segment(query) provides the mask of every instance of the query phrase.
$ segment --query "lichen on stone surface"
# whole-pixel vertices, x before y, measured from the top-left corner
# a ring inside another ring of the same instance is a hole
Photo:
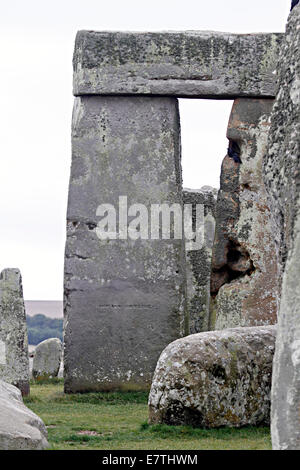
[[[236,328],[214,332],[208,332],[191,335],[173,342],[164,350],[159,359],[154,376],[149,397],[149,423],[186,424],[201,427],[239,426],[268,424],[270,419],[270,398],[272,363],[275,345],[276,326],[268,327]]]

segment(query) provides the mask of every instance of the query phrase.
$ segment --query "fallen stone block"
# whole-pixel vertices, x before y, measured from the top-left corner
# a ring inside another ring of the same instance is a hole
[[[198,427],[213,428],[222,426],[237,427],[249,425],[268,425],[270,421],[270,398],[273,355],[275,347],[276,327],[271,326],[238,328],[195,334],[177,340],[170,344],[162,353],[157,364],[149,397],[149,420],[151,424],[162,423],[173,425],[187,424]]]
[[[50,378],[57,377],[60,367],[61,363],[62,351],[62,344],[59,338],[50,338],[43,341],[36,346],[33,362],[32,375],[35,380],[39,380],[45,378]]]
[[[14,386],[6,383],[0,380],[0,450],[41,450],[48,447],[47,436],[47,431],[43,422],[38,416],[25,406],[22,400],[21,392]]]

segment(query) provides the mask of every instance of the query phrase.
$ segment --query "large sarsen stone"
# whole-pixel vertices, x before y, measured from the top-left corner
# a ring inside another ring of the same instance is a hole
[[[284,34],[236,34],[208,31],[166,32],[145,32],[141,33],[123,32],[78,31],[73,62],[74,74],[74,95],[92,94],[105,95],[154,95],[234,98],[242,96],[255,97],[273,97],[275,93],[275,71],[279,47]]]
[[[227,155],[222,162],[221,183],[216,208],[216,229],[212,259],[211,293],[212,297],[211,307],[210,330],[245,326],[254,326],[274,324],[277,320],[279,290],[277,257],[267,193],[264,185],[262,165],[267,156],[268,133],[273,100],[241,98],[234,102],[228,125],[227,136],[231,145],[237,145],[240,151],[241,164]]]
[[[0,276],[0,378],[6,382],[17,386],[21,391],[23,395],[29,394],[29,368],[28,341],[24,301],[23,296],[22,280],[20,271],[17,269],[4,269]]]
[[[125,198],[128,209],[134,204],[143,204],[151,215],[151,204],[177,204],[182,207],[182,193],[178,104],[176,98],[122,97],[90,97],[76,98],[73,117],[73,153],[69,193],[65,271],[65,335],[64,339],[65,391],[70,392],[119,388],[149,388],[158,357],[167,344],[185,334],[185,293],[186,289],[184,239],[150,239],[150,223],[144,238],[126,236],[127,226],[118,218],[116,239],[100,240],[97,235],[97,223],[102,219],[96,214],[99,204],[110,204],[120,214],[120,198]]]
[[[236,328],[212,332],[207,332],[191,335],[173,342],[161,353],[155,372],[149,398],[149,423],[186,424],[210,428],[224,426],[241,427],[239,426],[268,424],[270,417],[270,399],[272,364],[275,346],[276,326],[265,326],[264,327]]]
[[[276,344],[272,390],[272,441],[274,449],[300,450],[300,291],[299,287],[300,273],[300,5],[298,4],[292,11],[289,18],[285,40],[279,58],[279,87],[271,118],[271,123],[268,158],[265,165],[265,181],[269,192],[274,223],[273,232],[277,243],[279,264],[283,272],[282,292],[278,323],[278,333]]]
[[[43,422],[38,416],[25,406],[22,400],[21,393],[17,388],[0,380],[0,450],[41,450],[48,447],[47,436],[47,431]]]

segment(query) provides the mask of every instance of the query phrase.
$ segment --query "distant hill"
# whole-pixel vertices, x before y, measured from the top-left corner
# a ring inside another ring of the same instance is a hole
[[[33,316],[38,314],[42,314],[48,317],[53,318],[63,318],[63,301],[49,301],[45,300],[41,301],[37,300],[26,300],[25,303],[26,315]]]

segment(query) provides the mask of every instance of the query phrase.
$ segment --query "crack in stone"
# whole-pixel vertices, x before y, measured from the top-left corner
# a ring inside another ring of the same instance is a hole
[[[238,243],[232,240],[229,240],[226,249],[226,263],[218,269],[212,269],[211,278],[211,295],[214,299],[216,297],[221,287],[226,284],[229,284],[246,276],[250,276],[254,273],[256,269],[250,256],[247,250]]]

